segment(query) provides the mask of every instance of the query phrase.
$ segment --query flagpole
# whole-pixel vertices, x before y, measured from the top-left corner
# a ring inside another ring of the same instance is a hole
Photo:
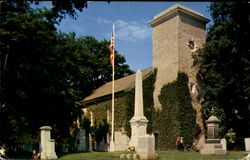
[[[114,145],[114,86],[115,88],[114,84],[114,80],[115,74],[114,68],[115,64],[114,66],[115,53],[114,48],[116,47],[113,47],[113,52],[112,67],[112,117],[111,132],[111,143],[110,150],[113,151],[115,150]],[[112,30],[113,34],[113,37],[115,37],[114,28],[114,22],[113,24],[113,32]],[[115,44],[112,45],[115,46]],[[114,41],[113,42],[114,44]]]

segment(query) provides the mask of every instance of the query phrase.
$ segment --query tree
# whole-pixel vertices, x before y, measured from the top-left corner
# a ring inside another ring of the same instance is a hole
[[[90,94],[92,90],[96,89],[103,84],[112,80],[112,74],[111,65],[109,59],[110,59],[109,50],[109,46],[110,42],[106,40],[98,41],[93,37],[89,36],[79,37],[77,38],[75,33],[66,34],[61,32],[58,36],[59,38],[59,42],[56,48],[56,52],[65,53],[62,55],[69,55],[66,60],[61,61],[65,64],[64,72],[72,71],[64,74],[73,73],[74,68],[78,70],[74,76],[70,75],[68,76],[73,79],[67,81],[72,84],[73,88],[79,92],[79,97],[76,99],[78,100]],[[129,75],[133,73],[129,68],[128,64],[124,64],[126,61],[123,56],[116,52],[115,57],[115,64],[116,66],[115,71],[116,73],[115,78],[117,79]],[[70,62],[69,66],[64,62]]]
[[[85,96],[91,93],[92,90],[111,80],[111,72],[106,68],[111,67],[109,63],[109,40],[98,41],[92,37],[84,37],[76,38],[74,33],[68,34],[56,33],[55,22],[52,11],[47,9],[33,9],[29,7],[29,3],[17,2],[5,2],[2,9],[2,14],[0,27],[1,67],[1,96],[0,115],[1,119],[0,128],[0,143],[14,148],[14,147],[24,143],[38,144],[39,138],[39,127],[46,125],[52,126],[53,130],[52,136],[56,139],[59,144],[63,142],[63,139],[70,137],[69,128],[79,115],[81,115],[81,107],[78,102]],[[116,53],[117,78],[133,73],[125,63],[124,57]]]
[[[51,0],[52,6],[53,6],[52,9],[54,19],[56,19],[60,21],[67,15],[68,15],[72,18],[76,18],[77,17],[77,13],[75,12],[79,11],[82,12],[83,10],[83,9],[88,7],[88,1],[77,0],[65,1]],[[43,0],[36,0],[33,2],[38,5]],[[110,3],[110,1],[106,1],[109,3]]]
[[[250,4],[247,2],[213,2],[210,6],[211,13],[214,23],[208,32],[207,41],[203,49],[199,51],[197,55],[193,55],[195,59],[194,64],[199,67],[199,71],[197,75],[199,86],[199,97],[202,101],[202,105],[206,119],[210,114],[211,106],[216,106],[217,114],[222,120],[222,124],[224,128],[221,135],[224,135],[231,127],[236,133],[236,138],[243,143],[243,138],[250,134],[250,55],[249,40],[250,16]]]
[[[38,103],[43,98],[42,94],[38,95],[36,93],[40,91],[41,87],[45,88],[47,80],[47,73],[40,61],[43,55],[48,53],[56,42],[56,29],[53,22],[48,19],[49,11],[46,10],[44,14],[40,11],[34,12],[29,7],[27,3],[4,2],[2,8],[1,27],[0,31],[1,39],[0,43],[1,47],[1,115],[1,119],[6,123],[1,123],[1,142],[14,145],[22,140],[24,135],[27,137],[31,137],[35,134],[33,128],[37,128],[40,123],[37,123],[38,120],[34,111],[42,103]],[[35,103],[33,102],[36,98],[40,100]],[[47,92],[44,88],[43,93]]]
[[[51,18],[54,18],[52,19],[60,21],[67,15],[68,15],[72,18],[76,18],[77,17],[77,13],[75,12],[79,11],[82,12],[85,7],[86,9],[88,5],[87,1],[76,0],[66,1],[62,1],[52,0],[50,1],[52,6],[51,10],[53,14],[51,14]],[[39,5],[42,0],[33,0],[29,2],[33,3],[33,2],[37,5]],[[19,2],[22,3],[24,2]]]

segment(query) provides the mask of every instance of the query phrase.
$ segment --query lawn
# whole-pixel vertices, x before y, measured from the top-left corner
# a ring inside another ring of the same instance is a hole
[[[160,151],[156,152],[159,154],[159,159],[164,160],[239,160],[246,156],[244,153],[246,152],[238,151],[239,152],[234,151],[230,152],[225,155],[202,155],[198,152],[186,152],[168,151]]]
[[[225,155],[201,155],[200,153],[196,152],[186,152],[168,151],[158,151],[156,152],[160,155],[159,156],[158,160],[240,160],[244,157],[246,156],[244,151],[232,151],[228,153]],[[116,160],[120,159],[119,156],[123,153],[131,153],[129,152],[87,152],[83,153],[76,153],[60,155],[58,160]]]

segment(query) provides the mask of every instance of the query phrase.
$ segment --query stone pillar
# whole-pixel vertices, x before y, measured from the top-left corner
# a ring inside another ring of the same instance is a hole
[[[245,143],[245,149],[246,151],[250,151],[250,138],[246,138],[244,139]]]
[[[42,126],[44,127],[40,127],[41,132],[41,136],[40,145],[41,145],[40,147],[41,159],[45,159],[47,155],[48,146],[47,148],[47,146],[50,139],[50,130],[53,129],[49,126]]]
[[[212,110],[212,114],[206,122],[207,122],[207,139],[205,141],[204,148],[200,150],[200,153],[203,154],[226,154],[226,150],[224,149],[223,148],[222,143],[221,145],[221,140],[219,138],[219,124],[220,120],[215,116],[213,115],[214,113],[214,107]]]
[[[44,127],[40,127],[41,133],[41,141],[40,145],[41,145],[40,147],[41,159],[56,159],[57,157],[55,151],[55,140],[51,140],[50,138],[51,138],[50,130],[53,129],[49,126],[42,126]]]
[[[136,81],[135,88],[135,104],[134,115],[130,121],[131,125],[131,139],[129,143],[129,146],[132,147],[132,145],[136,149],[138,145],[138,137],[142,135],[146,134],[146,130],[148,121],[144,115],[143,112],[143,100],[142,83],[142,75],[140,70],[139,69],[136,73],[136,78],[135,83]]]

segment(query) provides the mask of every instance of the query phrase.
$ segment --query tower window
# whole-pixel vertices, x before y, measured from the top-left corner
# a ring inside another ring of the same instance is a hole
[[[190,50],[193,52],[196,50],[196,44],[194,40],[193,39],[192,37],[188,42],[187,44]]]

